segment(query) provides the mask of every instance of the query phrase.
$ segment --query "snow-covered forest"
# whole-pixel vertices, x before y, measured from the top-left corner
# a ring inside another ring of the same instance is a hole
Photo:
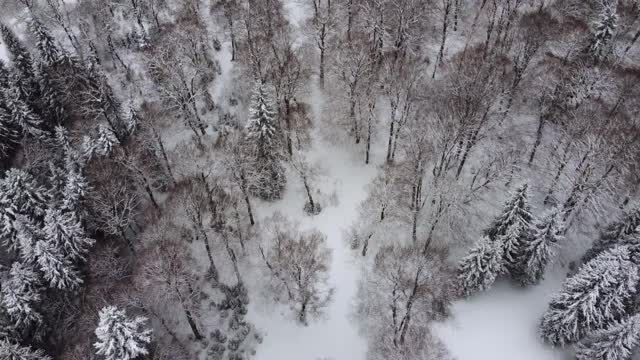
[[[194,360],[640,360],[640,0],[0,0],[0,360]]]

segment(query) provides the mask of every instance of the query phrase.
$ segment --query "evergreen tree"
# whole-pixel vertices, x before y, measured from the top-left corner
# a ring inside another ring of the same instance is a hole
[[[517,262],[522,253],[530,235],[532,218],[528,201],[528,185],[524,184],[519,187],[516,190],[505,204],[501,214],[494,221],[486,233],[492,240],[504,242],[504,255],[505,268],[514,276],[519,276],[519,272],[522,268]]]
[[[286,179],[285,170],[279,160],[270,160],[272,161],[261,162],[255,162],[253,169],[249,170],[251,177],[248,186],[249,191],[254,195],[264,200],[271,201],[279,199],[281,197],[286,185]]]
[[[517,188],[508,201],[505,202],[503,209],[500,215],[495,219],[490,228],[486,231],[486,235],[495,240],[500,236],[507,234],[508,229],[515,224],[519,225],[523,225],[523,228],[528,227],[532,219],[530,212],[530,207],[528,203],[528,184],[524,184]]]
[[[618,16],[616,12],[616,1],[612,4],[603,4],[603,8],[595,24],[593,38],[590,47],[589,46],[590,51],[595,58],[600,60],[607,57],[611,52],[613,48],[613,39],[617,26],[618,20]]]
[[[40,186],[35,178],[22,170],[13,168],[6,173],[5,178],[0,181],[0,207],[11,203],[15,208],[17,213],[35,218],[39,218],[43,216],[47,205],[47,190],[42,186]]]
[[[87,237],[81,224],[73,212],[64,212],[54,209],[48,209],[44,221],[44,226],[43,231],[45,239],[48,243],[53,244],[61,250],[65,257],[73,261],[82,260],[95,241]]]
[[[38,274],[30,267],[18,261],[14,261],[10,270],[8,280],[2,283],[1,298],[2,306],[12,320],[15,327],[20,330],[29,329],[32,325],[41,323],[43,319],[42,316],[36,309],[41,299],[40,293],[41,287],[41,280]]]
[[[40,56],[44,63],[49,65],[58,62],[63,52],[58,46],[56,41],[49,31],[41,22],[36,19],[32,19],[30,26],[31,31],[37,40],[37,44],[36,45],[40,53]]]
[[[620,319],[625,316],[630,306],[630,302],[636,291],[636,287],[640,278],[637,265],[630,261],[630,249],[626,246],[618,246],[600,255],[581,267],[578,273],[566,280],[560,293],[553,298],[541,321],[540,328],[541,336],[551,344],[560,345],[577,342],[590,332],[605,327],[611,322]]]
[[[554,255],[556,246],[563,240],[564,223],[558,210],[554,209],[546,214],[541,220],[535,223],[530,239],[528,240],[518,261],[519,266],[522,266],[521,277],[520,275],[519,280],[523,286],[537,284],[543,279],[546,266]]]
[[[69,259],[65,257],[60,248],[48,241],[40,240],[35,243],[34,252],[39,267],[43,274],[44,279],[48,282],[50,287],[65,290],[73,290],[79,287],[83,282],[74,266]]]
[[[9,87],[10,81],[10,73],[4,61],[0,59],[0,88],[5,88]]]
[[[53,68],[42,63],[38,64],[37,80],[39,91],[38,107],[41,114],[46,114],[47,119],[46,126],[48,129],[52,129],[56,126],[66,123],[66,116],[63,104],[64,95],[57,82],[53,78]]]
[[[20,140],[20,133],[16,125],[13,121],[11,114],[4,108],[0,106],[0,161],[1,161],[7,158],[12,154]]]
[[[93,345],[96,349],[96,354],[103,356],[105,360],[130,360],[149,353],[146,347],[151,341],[151,330],[142,328],[147,319],[143,317],[135,317],[133,320],[127,317],[124,310],[120,310],[113,306],[107,306],[102,309],[99,314],[99,324],[95,331],[96,336],[99,340]]]
[[[119,144],[118,138],[117,138],[115,133],[108,127],[101,124],[98,127],[98,136],[96,140],[94,149],[97,154],[101,156],[106,156],[110,154],[115,146]]]
[[[619,322],[617,320],[605,329],[595,331],[577,345],[576,356],[578,360],[629,360],[640,341],[640,313]]]
[[[12,343],[4,339],[0,339],[0,359],[7,360],[52,360],[49,356],[45,355],[42,350],[32,350],[30,346],[24,347],[17,344]]]
[[[484,236],[476,243],[467,256],[462,259],[458,267],[458,280],[462,291],[465,296],[469,296],[475,292],[487,290],[494,283],[497,277],[501,272],[503,267],[502,264],[503,250],[502,243],[493,241],[488,237]]]
[[[12,31],[5,24],[0,24],[0,34],[9,52],[12,63],[19,73],[21,81],[33,82],[34,77],[34,63],[31,55]]]
[[[62,204],[62,210],[76,213],[81,220],[84,217],[80,216],[81,208],[81,204],[84,199],[89,186],[86,178],[77,167],[69,169],[66,177],[62,194],[63,201]]]
[[[17,215],[14,222],[15,236],[12,237],[13,241],[10,246],[11,249],[17,249],[22,260],[26,263],[32,264],[36,262],[35,255],[35,250],[34,250],[36,242],[44,237],[42,231],[41,226],[35,224],[33,220],[27,216],[21,215]]]
[[[23,134],[27,134],[40,139],[46,139],[48,134],[43,130],[44,125],[42,120],[25,101],[24,102],[19,93],[18,88],[12,87],[5,95],[6,104],[13,123],[21,130]]]
[[[246,127],[247,133],[247,138],[256,154],[259,160],[272,159],[275,155],[277,138],[276,112],[267,90],[266,85],[262,84],[257,86],[252,97],[249,113],[249,120]]]
[[[626,211],[620,219],[610,224],[600,235],[600,236],[582,258],[583,263],[589,261],[601,253],[617,244],[624,244],[626,239],[630,239],[628,236],[640,233],[640,229],[638,228],[640,225],[640,206],[636,206],[628,211]]]

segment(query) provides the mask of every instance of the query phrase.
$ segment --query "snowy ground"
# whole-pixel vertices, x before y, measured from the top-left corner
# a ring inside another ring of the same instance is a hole
[[[297,323],[288,309],[283,308],[281,312],[273,313],[273,308],[259,308],[259,305],[250,306],[249,318],[264,335],[264,342],[258,347],[256,360],[268,360],[335,359],[364,360],[366,353],[366,341],[360,335],[351,315],[360,270],[353,261],[347,242],[343,240],[343,232],[357,216],[356,208],[366,195],[365,185],[374,177],[375,169],[373,165],[365,167],[361,158],[345,158],[345,153],[349,153],[349,149],[341,149],[333,144],[329,144],[322,140],[317,140],[310,154],[311,158],[323,168],[323,177],[320,186],[323,193],[328,194],[335,191],[338,199],[338,204],[323,204],[324,208],[321,214],[311,217],[303,215],[302,207],[306,199],[301,184],[295,182],[288,184],[289,188],[282,201],[266,206],[262,206],[259,210],[261,217],[268,216],[274,211],[279,211],[291,218],[300,222],[302,228],[315,228],[327,235],[327,244],[332,250],[332,259],[329,284],[335,288],[334,298],[326,311],[325,318],[309,322],[309,326],[304,326]]]
[[[573,360],[568,351],[556,350],[540,341],[537,331],[538,321],[545,310],[551,297],[557,292],[565,278],[565,270],[557,269],[540,285],[524,289],[503,281],[497,282],[490,291],[477,295],[473,298],[455,303],[453,309],[453,316],[445,322],[434,327],[436,334],[442,339],[452,355],[458,360]]]

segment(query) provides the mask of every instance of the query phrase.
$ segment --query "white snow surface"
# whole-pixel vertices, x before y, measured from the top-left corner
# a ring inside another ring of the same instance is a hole
[[[555,349],[541,341],[538,332],[539,319],[546,309],[551,298],[560,288],[567,272],[562,269],[554,269],[541,285],[523,288],[501,279],[488,291],[466,300],[456,302],[452,308],[453,315],[445,323],[434,325],[434,332],[439,336],[456,360],[569,360],[573,359],[568,350]]]
[[[257,347],[257,360],[345,359],[354,360],[365,360],[367,341],[359,334],[357,325],[351,316],[360,273],[359,268],[353,261],[347,242],[343,240],[343,232],[357,216],[357,206],[366,196],[366,185],[374,176],[376,169],[374,165],[365,166],[363,160],[359,158],[346,159],[344,154],[350,151],[317,139],[309,155],[312,163],[319,163],[323,169],[324,177],[317,185],[325,195],[329,192],[336,191],[339,203],[335,206],[323,203],[324,209],[319,215],[311,217],[303,215],[302,208],[306,199],[300,184],[290,182],[282,201],[272,204],[264,204],[258,209],[261,218],[278,211],[299,222],[302,228],[314,228],[324,233],[327,237],[327,245],[332,251],[329,285],[335,288],[333,298],[323,318],[310,321],[308,326],[301,325],[294,318],[291,311],[285,307],[275,312],[273,307],[263,308],[251,302],[248,318],[264,336],[264,342]]]

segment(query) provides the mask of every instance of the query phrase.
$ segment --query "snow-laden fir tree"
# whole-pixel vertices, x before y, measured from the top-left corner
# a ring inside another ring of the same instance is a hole
[[[528,239],[518,260],[518,264],[522,267],[518,280],[524,285],[531,285],[539,283],[543,278],[546,267],[555,254],[555,250],[564,238],[564,223],[561,215],[557,208],[546,213],[541,220],[535,222],[530,238]]]
[[[249,191],[254,195],[264,200],[270,201],[280,199],[285,188],[287,179],[286,180],[285,169],[278,159],[275,159],[263,162],[255,161],[252,165],[254,167],[246,172],[250,175],[248,186]]]
[[[18,128],[14,122],[12,117],[10,113],[0,104],[0,160],[4,160],[11,155],[19,142],[20,138],[20,133]]]
[[[31,55],[27,49],[22,44],[11,29],[4,24],[0,24],[0,35],[9,52],[10,58],[13,65],[17,70],[21,79],[27,81],[32,81],[34,77],[34,69],[33,65],[34,63]]]
[[[495,219],[490,228],[486,230],[486,234],[495,241],[499,241],[504,243],[504,249],[505,269],[516,275],[520,268],[517,263],[517,261],[530,235],[532,218],[528,201],[528,185],[524,184],[519,187],[516,190],[506,202],[500,215]]]
[[[99,324],[95,331],[96,336],[98,340],[94,345],[96,349],[96,354],[101,356],[106,360],[130,360],[148,354],[147,346],[151,341],[151,335],[152,331],[143,327],[147,319],[143,317],[136,317],[132,319],[127,317],[124,310],[120,310],[114,306],[107,306],[102,309],[99,314]]]
[[[42,316],[36,308],[41,299],[41,279],[38,273],[31,267],[16,260],[12,265],[8,275],[8,279],[2,283],[1,296],[1,303],[3,308],[11,319],[15,328],[20,331],[27,330],[32,326],[42,322]]]
[[[540,333],[543,339],[554,345],[563,345],[577,342],[590,332],[604,328],[614,321],[619,320],[625,316],[631,304],[631,300],[636,292],[636,287],[640,278],[637,265],[630,261],[630,249],[626,246],[618,246],[603,253],[589,262],[583,265],[575,275],[567,279],[559,293],[551,300],[548,310],[544,313],[540,325]]]
[[[47,204],[47,192],[45,188],[39,185],[36,179],[28,173],[20,169],[12,168],[6,173],[4,178],[0,182],[0,206],[4,206],[8,204],[14,205],[16,210],[19,214],[26,215],[35,218],[43,217]]]
[[[511,195],[510,199],[505,202],[501,214],[494,220],[489,229],[486,230],[486,234],[493,239],[506,234],[509,227],[515,224],[529,225],[532,218],[528,201],[528,184],[523,184]]]
[[[30,217],[22,215],[17,215],[13,224],[15,232],[9,245],[9,249],[17,249],[20,257],[25,263],[33,264],[36,261],[35,256],[35,250],[34,250],[36,242],[44,237],[41,224],[37,224]]]
[[[36,45],[40,53],[41,58],[45,64],[50,65],[57,62],[60,58],[62,51],[58,46],[55,39],[44,25],[36,19],[32,19],[30,23],[30,29],[37,41]]]
[[[94,244],[94,240],[87,237],[83,228],[75,213],[71,212],[65,212],[55,209],[47,209],[44,221],[44,226],[43,231],[46,241],[53,244],[61,250],[65,257],[73,261],[83,260],[90,247]]]
[[[5,102],[13,123],[21,130],[23,134],[33,136],[33,137],[42,139],[47,138],[47,134],[43,129],[44,125],[42,120],[33,110],[21,97],[17,88],[13,87],[5,92]]]
[[[61,209],[66,212],[73,212],[81,219],[84,217],[81,213],[81,204],[89,188],[89,184],[85,176],[81,172],[79,166],[68,167],[66,177],[64,181],[64,186],[62,190],[62,205]]]
[[[277,113],[275,109],[269,93],[265,84],[260,84],[255,88],[252,98],[249,110],[249,119],[246,128],[247,138],[249,145],[253,150],[259,160],[272,159],[276,154],[277,149],[276,145],[278,140],[276,117]]]
[[[594,25],[593,36],[589,50],[594,57],[599,60],[606,58],[610,54],[613,49],[613,40],[618,23],[618,17],[616,10],[617,1],[613,1],[609,2],[603,2],[603,7]]]
[[[100,124],[98,127],[98,135],[95,141],[94,148],[95,153],[101,156],[106,156],[110,154],[113,150],[113,148],[119,144],[119,142],[114,132],[107,126]]]
[[[458,280],[461,292],[467,297],[477,292],[487,290],[495,281],[497,277],[503,270],[503,248],[502,243],[492,240],[487,236],[483,236],[472,248],[467,256],[462,259],[458,267]]]
[[[10,73],[4,61],[0,59],[0,87],[5,88],[9,87]]]
[[[51,357],[45,355],[44,351],[40,350],[41,349],[35,350],[28,346],[23,347],[18,344],[13,343],[5,339],[0,339],[0,359],[7,360],[51,360]]]
[[[78,288],[83,282],[73,263],[63,254],[62,249],[58,248],[57,245],[45,240],[40,240],[35,243],[34,254],[39,268],[42,273],[44,278],[48,283],[51,288],[57,288],[63,290],[73,290]]]
[[[576,351],[576,356],[578,360],[630,360],[640,341],[640,314],[636,314],[621,321],[615,321],[605,329],[597,330],[578,343]]]
[[[46,127],[50,129],[58,125],[65,123],[66,119],[65,110],[63,104],[64,95],[57,82],[52,78],[54,71],[53,66],[48,66],[43,63],[39,63],[37,67],[36,79],[37,81],[39,92],[39,98],[37,103],[39,112],[46,115],[45,117]]]
[[[637,234],[640,233],[640,206],[636,206],[629,210],[624,212],[620,219],[608,225],[591,247],[585,254],[582,259],[583,262],[587,262],[606,250],[617,244],[624,244],[629,235]]]

